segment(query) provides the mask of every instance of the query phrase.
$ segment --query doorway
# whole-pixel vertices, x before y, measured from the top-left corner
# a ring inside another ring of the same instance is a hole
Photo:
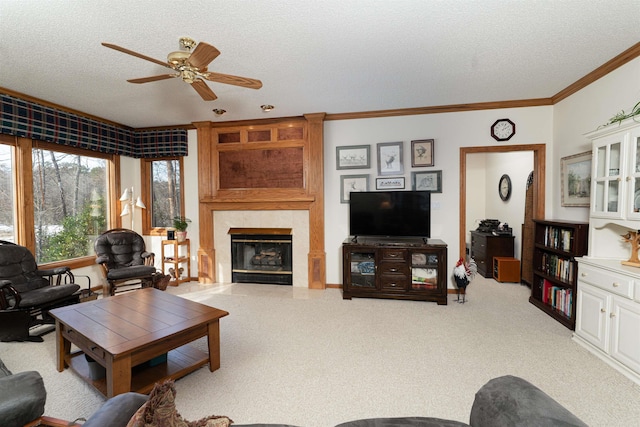
[[[524,145],[502,146],[460,147],[460,199],[459,203],[460,207],[459,218],[459,258],[465,259],[466,255],[466,176],[467,154],[482,153],[504,153],[520,151],[529,151],[533,152],[533,182],[532,186],[533,190],[533,219],[544,219],[545,211],[545,181],[546,159],[546,144],[526,144]]]

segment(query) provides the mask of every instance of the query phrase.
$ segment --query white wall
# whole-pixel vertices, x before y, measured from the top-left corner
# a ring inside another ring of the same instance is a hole
[[[547,171],[547,195],[552,195],[553,205],[552,214],[557,219],[561,219],[577,221],[588,221],[588,207],[561,207],[560,164],[561,158],[591,150],[590,143],[584,134],[591,131],[608,122],[610,118],[622,110],[629,112],[640,99],[640,57],[636,59],[621,67],[555,105],[553,112],[553,130],[554,150],[552,158],[552,169]]]
[[[509,118],[516,123],[517,134],[503,145],[524,144],[550,144],[552,137],[552,106],[423,115],[337,121],[327,121],[324,128],[325,156],[325,246],[327,257],[327,284],[341,284],[341,244],[348,235],[348,205],[340,203],[340,175],[370,174],[370,189],[375,189],[375,179],[377,175],[376,144],[382,142],[404,141],[404,151],[405,181],[410,189],[412,171],[442,170],[443,193],[432,195],[432,237],[444,240],[448,245],[448,272],[452,270],[459,253],[459,157],[460,147],[501,145],[490,136],[490,126],[499,118]],[[372,157],[370,169],[336,170],[336,147],[341,146],[370,144]],[[435,138],[434,167],[411,169],[410,140]],[[497,181],[486,183],[493,189],[497,190]]]
[[[489,127],[498,118],[509,118],[516,123],[517,134],[505,144],[546,144],[546,218],[587,221],[588,208],[561,208],[560,203],[560,158],[566,156],[590,150],[589,143],[583,135],[604,123],[618,111],[631,109],[640,99],[640,58],[638,58],[553,106],[479,111],[351,120],[327,121],[324,126],[325,138],[325,248],[327,256],[327,284],[341,284],[341,244],[348,234],[348,205],[340,203],[340,175],[370,174],[370,188],[375,188],[376,166],[376,143],[404,141],[404,175],[408,189],[411,183],[410,140],[435,138],[435,167],[412,169],[415,170],[443,170],[443,193],[433,195],[433,200],[439,207],[433,211],[432,222],[433,237],[442,238],[449,246],[449,272],[458,256],[459,200],[459,147],[501,145],[490,137]],[[198,233],[197,156],[196,131],[189,131],[189,155],[185,160],[186,215],[193,220],[189,230],[192,246],[192,276],[195,276]],[[336,146],[371,145],[371,169],[336,170]],[[139,169],[138,160],[123,158],[123,188],[133,182],[140,187],[133,175]],[[497,181],[493,178],[486,178],[487,188],[497,194]],[[154,237],[152,244],[153,250],[159,253]]]
[[[467,155],[466,164],[466,179],[467,183],[466,190],[466,224],[465,231],[466,235],[465,240],[469,245],[470,242],[470,231],[477,229],[480,221],[488,218],[486,209],[487,199],[486,195],[488,186],[487,181],[487,153],[473,153]]]
[[[514,238],[514,257],[520,260],[522,243],[521,233],[524,220],[524,214],[526,194],[526,183],[529,175],[533,170],[534,165],[533,152],[523,152],[493,153],[487,155],[486,168],[486,184],[484,188],[486,192],[486,217],[499,220],[510,225],[513,231]],[[512,185],[511,197],[506,201],[502,201],[498,192],[498,182],[503,173],[509,175]],[[467,186],[471,185],[468,180]],[[478,186],[478,191],[482,190]]]

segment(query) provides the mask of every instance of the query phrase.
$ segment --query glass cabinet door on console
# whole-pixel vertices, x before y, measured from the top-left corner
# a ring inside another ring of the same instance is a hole
[[[369,251],[359,251],[358,249],[347,252],[348,271],[345,271],[345,275],[349,276],[345,282],[352,288],[367,288],[376,289],[376,267],[375,252]]]
[[[627,178],[628,184],[627,213],[627,218],[632,219],[640,219],[640,130],[635,130],[630,134],[629,164],[630,164],[628,177]]]
[[[438,268],[439,262],[437,253],[425,251],[411,252],[411,290],[434,290],[438,288]]]
[[[621,218],[623,211],[623,198],[625,182],[622,177],[624,172],[626,147],[626,138],[614,135],[599,141],[594,145],[593,156],[593,178],[594,203],[592,205],[592,216],[615,218]]]

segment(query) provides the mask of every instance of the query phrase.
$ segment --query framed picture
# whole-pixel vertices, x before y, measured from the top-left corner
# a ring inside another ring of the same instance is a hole
[[[561,158],[561,180],[562,184],[561,195],[561,206],[570,207],[588,207],[590,203],[591,169],[592,159],[592,152],[590,151]]]
[[[430,171],[428,172],[412,172],[412,190],[422,191],[424,190],[433,192],[434,193],[442,193],[442,171]]]
[[[336,167],[338,170],[345,169],[366,169],[370,168],[370,145],[360,145],[358,146],[346,146],[336,147]]]
[[[377,151],[378,173],[380,175],[397,175],[403,173],[403,142],[393,142],[389,143],[377,143]]]
[[[411,141],[411,163],[412,167],[419,167],[434,166],[434,139],[427,139],[423,140],[415,140]]]
[[[341,185],[341,203],[348,203],[350,199],[349,197],[351,192],[363,192],[369,190],[369,174],[364,174],[362,175],[344,175],[340,177]]]
[[[376,190],[393,189],[405,189],[405,177],[396,177],[394,178],[376,178]]]

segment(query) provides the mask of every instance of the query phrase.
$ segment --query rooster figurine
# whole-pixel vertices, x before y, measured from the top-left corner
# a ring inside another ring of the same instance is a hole
[[[453,272],[455,281],[458,288],[458,296],[457,301],[460,303],[465,303],[466,292],[466,288],[471,281],[475,276],[477,272],[477,266],[475,260],[471,257],[469,262],[465,263],[464,259],[460,258],[457,262]],[[460,293],[462,293],[462,300],[460,300]]]

